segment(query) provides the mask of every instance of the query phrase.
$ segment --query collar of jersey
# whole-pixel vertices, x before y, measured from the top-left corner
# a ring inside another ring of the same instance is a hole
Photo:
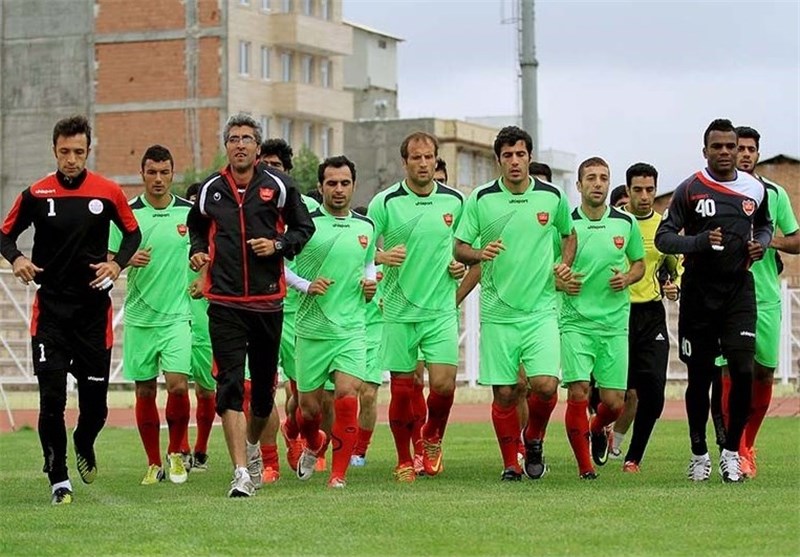
[[[162,208],[156,208],[150,204],[145,195],[145,193],[141,193],[140,197],[145,206],[155,211],[158,211],[170,209],[174,205],[176,198],[175,194],[170,193],[171,198],[169,203],[166,207]]]
[[[530,192],[534,186],[534,181],[533,177],[529,176],[529,184],[527,188],[523,192],[519,193],[515,193],[510,191],[506,185],[505,185],[502,177],[499,177],[497,181],[502,190],[507,193],[513,196],[518,196],[524,195]]]
[[[610,206],[606,206],[605,211],[599,219],[595,220],[589,218],[582,209],[582,205],[577,205],[577,209],[580,215],[585,219],[590,222],[597,222],[601,221],[605,219],[609,216],[611,210]]]
[[[412,189],[408,185],[405,179],[401,181],[401,187],[405,189],[409,195],[413,195],[420,198],[426,198],[431,195],[435,194],[438,186],[438,182],[433,181],[434,186],[430,193],[426,195],[421,195],[417,193]]]
[[[327,211],[324,205],[324,203],[321,203],[318,208],[322,214],[328,217],[336,219],[346,219],[351,218],[351,214],[352,210],[345,216],[336,216]]]

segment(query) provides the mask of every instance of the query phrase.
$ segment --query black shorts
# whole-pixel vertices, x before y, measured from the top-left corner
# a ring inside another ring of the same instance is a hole
[[[247,360],[251,384],[251,410],[254,416],[265,418],[271,413],[277,381],[277,367],[283,317],[283,311],[261,312],[211,303],[208,309],[210,338],[214,363],[216,367],[217,395],[216,404],[217,412],[220,416],[227,410],[242,412],[244,396],[244,367]]]
[[[95,298],[81,299],[60,296],[40,289],[34,298],[31,321],[32,359],[34,373],[38,375],[52,371],[67,370],[76,377],[85,376],[94,381],[108,380],[113,339],[112,306],[110,297],[106,294]]]
[[[666,323],[666,314],[662,300],[642,303],[632,303],[629,320],[629,355],[628,388],[634,390],[641,381],[654,381],[665,382],[670,347]]]
[[[757,315],[754,284],[752,275],[748,270],[728,280],[693,278],[685,277],[682,286],[679,319],[679,349],[680,359],[684,362],[702,362],[706,364],[720,355],[725,355],[734,350],[755,352],[756,319]]]

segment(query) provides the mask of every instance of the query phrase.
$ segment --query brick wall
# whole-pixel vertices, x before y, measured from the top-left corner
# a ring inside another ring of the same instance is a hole
[[[183,28],[185,24],[184,2],[180,0],[96,0],[97,7],[95,29],[98,34],[110,33],[152,31]],[[217,2],[206,1],[201,4],[209,4]]]
[[[187,94],[187,84],[184,59],[185,44],[183,40],[101,44],[96,46],[97,77],[96,96],[96,103],[122,103],[171,100],[184,99]]]
[[[784,160],[769,164],[759,164],[756,169],[757,173],[781,185],[788,193],[795,216],[800,215],[800,162]],[[782,278],[786,279],[791,287],[800,288],[800,255],[780,254],[785,266]]]

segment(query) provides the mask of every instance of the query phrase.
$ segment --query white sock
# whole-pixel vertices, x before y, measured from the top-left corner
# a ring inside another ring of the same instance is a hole
[[[615,430],[614,435],[614,449],[618,450],[622,447],[621,446],[624,441],[626,434],[624,433],[616,432]]]
[[[66,481],[59,482],[51,486],[51,493],[55,493],[55,491],[61,488],[66,488],[72,492],[72,488],[70,480],[64,480]]]

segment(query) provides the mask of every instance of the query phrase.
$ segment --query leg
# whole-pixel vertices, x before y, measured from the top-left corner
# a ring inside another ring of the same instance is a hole
[[[416,472],[424,474],[424,467],[422,463],[422,430],[427,418],[427,404],[424,393],[424,388],[425,384],[424,379],[425,361],[418,361],[414,373],[414,382],[413,393],[411,402],[413,417],[413,428],[411,434],[411,441],[414,452],[414,464]]]
[[[215,391],[203,389],[200,385],[196,385],[196,414],[197,432],[194,449],[194,466],[199,470],[207,470],[207,464],[208,442],[216,413],[215,400]]]
[[[157,380],[154,378],[147,381],[135,381],[135,411],[137,427],[148,459],[148,466],[157,466],[160,470],[162,463],[160,448],[160,419],[157,404]]]
[[[169,441],[168,448],[168,473],[170,481],[177,484],[186,482],[188,473],[182,452],[182,447],[188,435],[188,426],[190,415],[190,407],[188,391],[188,375],[181,373],[165,372],[167,390],[166,417],[168,428]]]
[[[276,404],[274,405],[260,438],[260,447],[264,470],[262,476],[263,483],[273,483],[279,479],[280,475],[279,462],[277,448],[277,435],[280,424],[280,420]]]
[[[492,385],[493,399],[491,411],[492,421],[503,461],[503,480],[516,480],[521,479],[522,473],[517,460],[517,452],[520,426],[516,407],[519,396],[519,385]]]
[[[352,375],[339,371],[335,371],[335,397],[334,401],[335,417],[331,438],[333,442],[333,452],[329,487],[340,487],[343,483],[356,441],[358,429],[358,399],[359,391],[362,385],[362,380]]]
[[[565,423],[568,439],[578,464],[579,474],[582,478],[592,479],[596,477],[590,454],[589,439],[589,419],[588,415],[590,387],[588,381],[579,381],[568,384],[567,407],[565,418]]]
[[[66,380],[67,374],[65,370],[59,371],[38,372],[36,377],[39,385],[39,403],[38,432],[43,452],[44,462],[43,472],[47,473],[51,485],[68,482],[67,459],[66,455],[67,447],[67,439],[64,415],[67,397],[66,392]]]
[[[636,415],[638,399],[638,395],[636,389],[629,388],[625,394],[625,402],[623,410],[618,419],[614,422],[613,433],[613,445],[609,449],[609,456],[612,458],[619,458],[621,454],[620,448],[631,425]]]
[[[353,450],[353,458],[350,465],[364,466],[366,454],[374,431],[377,418],[377,396],[379,385],[364,381],[359,389],[359,404],[360,408],[358,416],[358,435],[356,444]]]

